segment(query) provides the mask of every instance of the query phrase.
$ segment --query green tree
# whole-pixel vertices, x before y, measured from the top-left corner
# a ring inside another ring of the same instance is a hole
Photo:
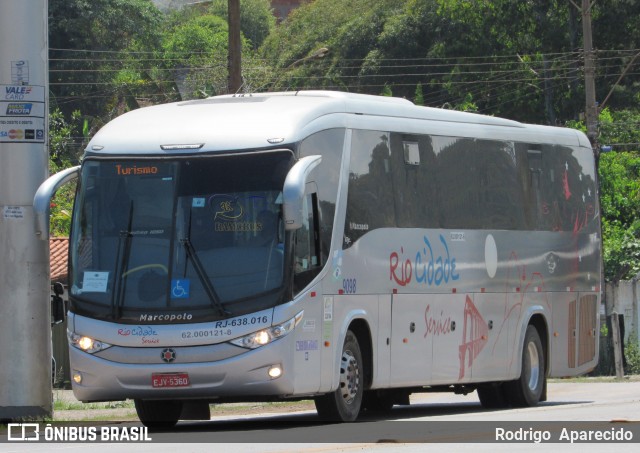
[[[362,92],[375,94],[380,93],[386,82],[378,78],[375,83],[368,86],[362,84],[363,61],[369,52],[376,47],[376,40],[383,28],[386,19],[401,6],[396,0],[317,0],[305,4],[292,12],[288,19],[271,33],[261,48],[261,52],[267,62],[276,68],[276,74],[268,89],[290,89],[310,87]],[[322,58],[315,57],[320,49],[328,49]]]
[[[424,96],[422,86],[419,82],[416,86],[416,90],[415,91],[413,100],[414,104],[421,106],[424,106]]]
[[[49,34],[51,103],[67,115],[79,109],[87,116],[101,116],[115,103],[119,93],[113,84],[113,77],[121,68],[129,53],[125,52],[129,47],[142,52],[136,56],[138,60],[149,60],[150,51],[158,47],[163,16],[150,0],[49,0]]]
[[[228,32],[228,23],[219,17],[212,15],[202,15],[191,19],[174,27],[166,32],[163,39],[163,59],[167,67],[174,70],[168,74],[178,81],[181,91],[182,99],[196,98],[226,92],[227,76],[226,66],[227,62]]]
[[[192,13],[180,16],[183,20],[175,20],[175,25],[164,33],[162,41],[162,62],[164,69],[164,77],[174,79],[182,100],[227,93],[228,23],[219,16],[208,14],[200,15]],[[249,41],[242,36],[242,64],[243,91],[255,91],[264,84],[265,78],[269,77],[270,70],[263,65],[256,56]]]
[[[596,85],[597,99],[603,100],[611,89],[613,83],[626,68],[631,69],[615,88],[607,105],[612,106],[616,109],[637,109],[640,99],[640,81],[638,69],[640,62],[636,57],[640,44],[640,27],[638,27],[638,17],[640,17],[640,2],[633,0],[611,0],[594,2],[593,11],[593,40],[595,48],[607,50],[597,50],[597,73],[598,77]]]
[[[461,109],[472,100],[478,111],[522,121],[556,125],[579,117],[584,108],[580,13],[572,3],[564,0],[514,2],[510,0],[403,0],[399,1],[316,0],[302,6],[269,36],[261,48],[266,60],[276,66],[278,74],[272,85],[274,89],[328,88],[377,94],[388,84],[396,96],[413,98],[416,85],[422,84],[425,105],[436,106],[448,105]],[[619,75],[637,53],[633,47],[639,34],[634,19],[640,11],[640,2],[618,0],[605,4],[595,3],[592,10],[594,34],[598,48],[614,49],[598,66],[598,98],[603,99],[614,79],[613,74]],[[631,70],[611,98],[612,106],[636,104],[640,78]],[[329,57],[321,60],[307,58],[319,47],[329,48]],[[618,29],[628,30],[632,40],[627,43],[625,34],[616,33]],[[612,24],[614,19],[622,22],[619,28]]]
[[[603,237],[603,252],[606,280],[616,281],[635,277],[640,271],[640,154],[631,152],[615,152],[602,155],[600,159],[600,191]]]
[[[240,0],[240,26],[243,36],[250,42],[252,49],[256,50],[260,47],[269,34],[274,30],[275,24],[275,18],[269,0]],[[220,17],[226,20],[228,13],[228,0],[213,0],[212,4],[209,8],[209,13]]]

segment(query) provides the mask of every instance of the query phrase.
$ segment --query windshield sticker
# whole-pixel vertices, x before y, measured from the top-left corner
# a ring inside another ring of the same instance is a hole
[[[107,287],[109,272],[105,272],[85,271],[83,277],[83,285],[82,292],[99,292],[104,293],[107,291]]]
[[[194,197],[192,201],[192,207],[195,208],[201,208],[205,206],[205,198],[197,197],[199,198]]]
[[[214,220],[231,221],[239,220],[243,214],[243,208],[238,199],[230,195],[213,195],[209,201],[210,205],[215,211]]]
[[[151,230],[135,230],[130,232],[131,236],[139,236],[156,235],[160,235],[165,233],[165,229],[153,229]]]
[[[190,279],[172,279],[171,284],[171,299],[185,299],[190,297]]]
[[[214,228],[216,232],[251,232],[258,233],[263,231],[265,222],[275,222],[274,214],[268,210],[266,197],[260,196],[256,196],[238,197],[227,194],[216,194],[209,198],[208,203],[214,214]],[[251,219],[251,212],[260,212],[256,220]]]

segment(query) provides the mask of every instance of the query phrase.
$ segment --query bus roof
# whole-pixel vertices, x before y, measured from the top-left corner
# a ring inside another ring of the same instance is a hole
[[[541,137],[546,136],[549,142],[570,145],[590,146],[583,134],[568,129],[529,125],[500,118],[456,111],[416,106],[406,99],[328,91],[301,91],[295,92],[267,93],[217,96],[205,99],[172,103],[137,109],[124,114],[105,125],[93,138],[85,151],[91,155],[166,154],[256,149],[294,143],[314,132],[333,127],[357,127],[365,117],[387,120],[413,120],[419,124],[425,122],[454,125],[454,130],[460,130],[461,123],[472,129],[490,130],[501,135],[531,137],[542,143]]]

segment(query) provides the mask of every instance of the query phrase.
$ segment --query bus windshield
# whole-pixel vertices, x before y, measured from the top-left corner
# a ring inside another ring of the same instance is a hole
[[[70,301],[72,311],[95,318],[135,323],[190,322],[226,318],[271,307],[283,302],[285,283],[285,232],[282,217],[282,190],[285,177],[293,162],[293,155],[289,150],[249,154],[183,158],[172,160],[119,160],[89,159],[85,161],[75,209],[71,243]]]

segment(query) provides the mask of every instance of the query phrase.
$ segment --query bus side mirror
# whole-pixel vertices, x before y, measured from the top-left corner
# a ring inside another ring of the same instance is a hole
[[[35,219],[35,231],[40,240],[49,240],[50,205],[52,197],[59,188],[65,184],[77,178],[80,170],[80,166],[76,166],[64,170],[51,176],[40,185],[34,197],[33,204]]]
[[[283,205],[285,230],[296,230],[302,227],[303,223],[303,203],[307,179],[310,173],[321,161],[322,157],[319,155],[314,155],[301,158],[290,170],[285,180],[283,192]]]
[[[65,310],[64,301],[61,296],[64,292],[64,288],[62,284],[56,281],[53,286],[54,295],[51,296],[51,303],[52,325],[60,324],[64,321],[65,317]]]

